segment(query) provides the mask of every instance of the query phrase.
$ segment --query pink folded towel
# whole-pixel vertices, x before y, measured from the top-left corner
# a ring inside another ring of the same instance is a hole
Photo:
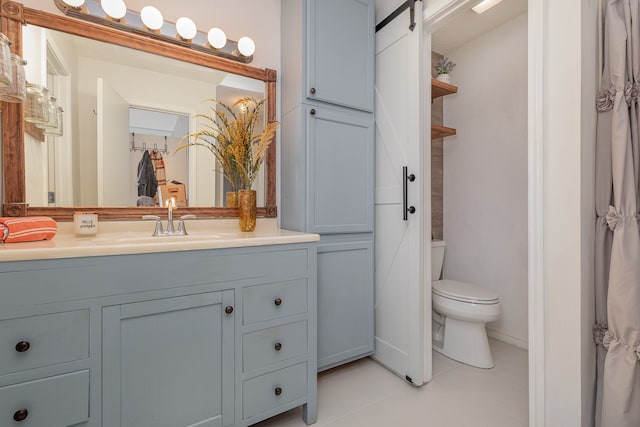
[[[0,217],[0,239],[5,243],[13,243],[46,240],[50,240],[56,235],[57,229],[57,225],[56,221],[49,217],[35,217]]]

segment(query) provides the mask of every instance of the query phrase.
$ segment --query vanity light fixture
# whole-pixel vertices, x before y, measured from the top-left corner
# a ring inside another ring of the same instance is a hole
[[[254,41],[248,37],[242,37],[237,41],[229,40],[221,29],[213,28],[206,32],[198,31],[194,21],[187,17],[181,17],[174,23],[164,20],[162,13],[156,8],[152,6],[145,6],[139,13],[128,9],[123,0],[53,0],[58,9],[68,16],[117,29],[122,31],[156,39],[171,43],[212,55],[243,63],[251,63],[256,47]]]
[[[503,0],[483,0],[475,6],[471,8],[475,13],[480,14],[486,11],[500,3]]]
[[[208,33],[207,38],[209,43],[213,48],[217,49],[221,49],[227,44],[227,39],[226,35],[222,29],[218,28],[212,28]]]
[[[238,49],[240,54],[246,57],[249,57],[253,55],[255,51],[255,44],[251,38],[244,36],[246,37],[241,37],[238,41]]]
[[[71,7],[75,8],[79,8],[84,4],[85,0],[63,0],[64,3]]]
[[[127,10],[125,3],[121,0],[101,0],[101,6],[104,11],[106,15],[115,20],[118,21],[125,17]]]
[[[156,8],[152,6],[146,6],[142,8],[140,13],[141,19],[143,23],[149,30],[156,31],[160,30],[164,24],[164,20],[162,15],[160,11]]]
[[[194,38],[197,33],[197,29],[195,23],[190,18],[186,17],[180,17],[176,22],[176,27],[177,33],[182,39],[186,41],[190,41]]]

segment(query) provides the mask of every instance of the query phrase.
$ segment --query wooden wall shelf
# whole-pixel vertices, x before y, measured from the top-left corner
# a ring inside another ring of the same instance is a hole
[[[447,83],[442,82],[432,78],[431,83],[432,89],[431,93],[432,101],[437,98],[458,92],[458,87]]]
[[[431,128],[431,139],[438,139],[446,137],[455,135],[456,133],[456,129],[443,126],[436,125],[432,125]]]
[[[458,87],[453,85],[442,82],[432,78],[431,82],[432,94],[432,101],[437,98],[458,92]],[[431,125],[431,140],[438,139],[448,137],[456,134],[456,129],[438,125]]]

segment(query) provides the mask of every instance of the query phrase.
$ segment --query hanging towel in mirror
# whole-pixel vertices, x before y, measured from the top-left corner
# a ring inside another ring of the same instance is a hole
[[[165,167],[163,157],[161,153],[155,150],[153,150],[150,154],[154,166],[155,174],[157,180],[158,186],[164,185],[166,184],[166,180]]]
[[[138,165],[137,184],[138,182],[138,196],[144,196],[153,197],[156,193],[158,185],[152,161],[148,150],[145,151]]]

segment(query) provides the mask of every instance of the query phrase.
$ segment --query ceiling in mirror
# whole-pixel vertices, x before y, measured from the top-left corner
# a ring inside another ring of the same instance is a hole
[[[176,183],[183,185],[187,207],[224,206],[226,184],[211,154],[200,146],[176,152],[182,136],[195,132],[201,124],[194,116],[208,112],[209,105],[201,101],[207,98],[215,98],[229,104],[244,96],[265,98],[265,85],[263,81],[61,32],[28,25],[23,30],[23,55],[28,63],[25,69],[27,81],[45,85],[64,109],[65,135],[57,138],[45,137],[44,142],[30,135],[25,136],[26,199],[30,206],[135,206],[139,204],[139,168],[148,150],[161,185]],[[263,172],[257,182],[258,206],[266,205],[265,177]]]

